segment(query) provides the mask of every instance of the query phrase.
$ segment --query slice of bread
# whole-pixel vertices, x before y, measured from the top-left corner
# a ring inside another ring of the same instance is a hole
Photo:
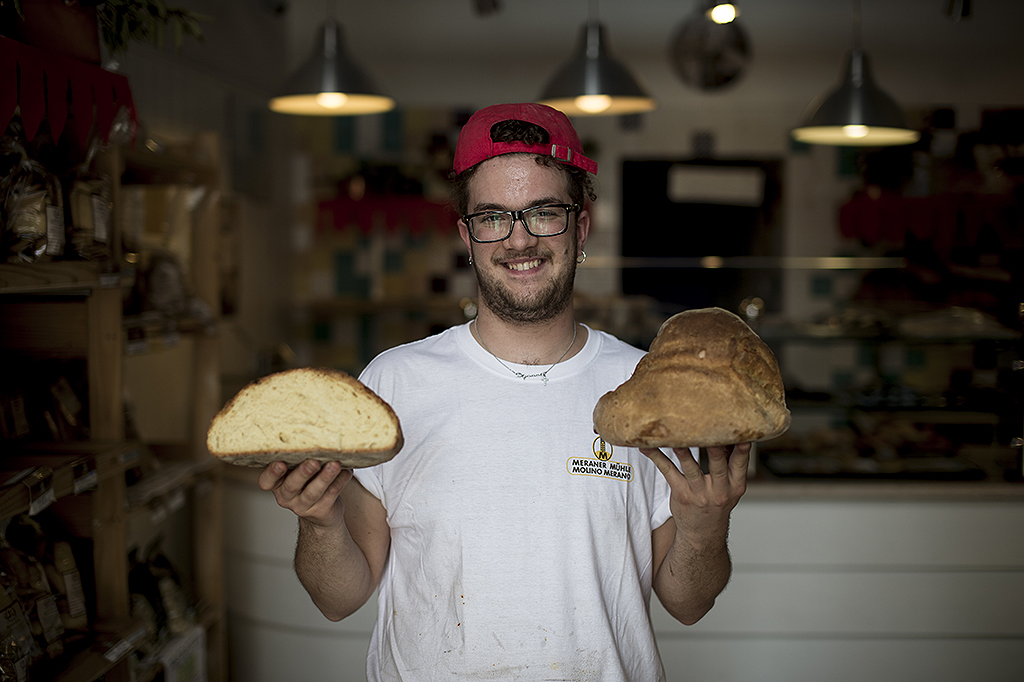
[[[768,347],[738,315],[720,308],[687,310],[670,318],[663,324],[648,353],[638,364],[631,378],[599,399],[593,414],[595,432],[614,445],[642,447],[695,447],[718,446],[766,440],[779,436],[789,428],[791,416],[785,402],[785,391],[776,358]]]
[[[369,467],[389,460],[401,449],[404,442],[399,419],[388,404],[357,379],[341,371],[318,368],[299,368],[272,374],[252,382],[231,399],[213,419],[207,435],[207,445],[211,454],[224,461],[241,466],[261,467],[280,460],[294,466],[305,460],[336,461],[349,468]]]

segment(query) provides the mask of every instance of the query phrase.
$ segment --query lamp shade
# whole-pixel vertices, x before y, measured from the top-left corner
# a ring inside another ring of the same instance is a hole
[[[322,26],[316,48],[311,55],[291,76],[278,95],[271,99],[269,105],[271,110],[287,114],[336,116],[380,113],[394,108],[396,102],[391,98],[380,94],[364,71],[344,54],[341,27],[335,20],[329,20]]]
[[[791,132],[794,139],[805,143],[845,146],[889,146],[915,143],[920,137],[920,133],[908,127],[904,114],[896,101],[878,87],[872,78],[867,57],[859,48],[850,52],[844,79],[839,88],[811,103],[805,123]]]
[[[570,61],[552,77],[544,89],[539,101],[561,111],[567,115],[615,115],[645,112],[656,108],[656,103],[641,87],[623,64],[610,55],[605,43],[604,27],[598,21],[588,21],[583,27],[577,49]]]

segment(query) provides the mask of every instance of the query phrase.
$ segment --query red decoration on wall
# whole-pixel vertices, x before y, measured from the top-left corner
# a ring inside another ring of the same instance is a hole
[[[392,231],[403,228],[414,234],[418,234],[429,228],[443,232],[454,228],[458,219],[456,212],[447,204],[428,200],[418,196],[392,196],[368,196],[358,200],[337,198],[320,202],[318,224],[339,231],[355,227],[366,233],[379,226]]]
[[[989,228],[1006,248],[1019,248],[1019,227],[1020,213],[1012,196],[948,193],[919,197],[907,197],[884,191],[871,193],[859,191],[840,207],[839,216],[840,233],[846,238],[857,239],[868,245],[884,244],[892,248],[902,248],[909,237],[931,243],[939,257],[949,258],[956,248],[974,247],[984,228]]]
[[[133,128],[137,127],[137,115],[127,76],[113,73],[91,64],[30,46],[8,38],[0,37],[0,131],[5,130],[18,107],[27,140],[33,140],[44,118],[48,118],[52,137],[55,141],[60,139],[70,114],[74,119],[74,128],[71,132],[84,145],[93,126],[103,141],[107,142],[114,118],[122,107],[126,107]]]

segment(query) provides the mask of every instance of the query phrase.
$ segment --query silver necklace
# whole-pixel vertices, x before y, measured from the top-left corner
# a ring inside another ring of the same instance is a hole
[[[510,367],[489,349],[483,341],[478,326],[478,317],[473,320],[476,331],[477,338],[484,349],[500,364],[511,372],[516,376],[524,380],[531,378],[539,377],[543,380],[543,385],[546,386],[549,380],[547,374],[552,368],[563,360],[574,344],[578,331],[578,327],[574,322],[574,333],[570,344],[560,358],[542,373],[528,374],[514,370]]]

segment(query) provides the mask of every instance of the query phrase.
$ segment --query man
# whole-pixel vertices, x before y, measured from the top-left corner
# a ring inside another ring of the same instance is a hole
[[[709,474],[705,476],[689,452],[612,448],[593,434],[592,412],[598,398],[628,379],[643,352],[574,321],[572,285],[591,224],[586,204],[597,164],[584,156],[578,137],[565,115],[540,104],[490,106],[473,115],[460,133],[453,166],[460,232],[479,280],[479,312],[475,321],[380,354],[359,377],[393,406],[402,423],[406,446],[392,461],[353,473],[336,464],[307,461],[290,473],[281,462],[266,467],[259,484],[300,517],[295,568],[313,601],[330,620],[353,614],[379,587],[377,618],[367,659],[368,680],[503,679],[592,679],[643,682],[665,679],[647,611],[652,588],[672,615],[688,625],[704,616],[728,581],[731,569],[726,540],[730,512],[743,493],[750,444],[709,450]]]

